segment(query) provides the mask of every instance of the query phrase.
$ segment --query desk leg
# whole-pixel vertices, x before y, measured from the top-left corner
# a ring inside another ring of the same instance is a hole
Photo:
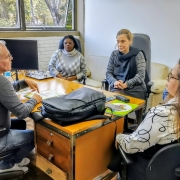
[[[71,148],[70,153],[71,161],[69,177],[68,179],[70,180],[74,180],[75,179],[74,174],[74,170],[75,172],[74,167],[74,161],[75,157],[74,156],[75,152],[74,154],[75,144],[75,137],[73,136],[71,137],[70,138],[70,142]]]
[[[136,110],[136,116],[137,124],[139,125],[141,123],[142,119],[143,112],[143,108],[139,108],[141,109]]]

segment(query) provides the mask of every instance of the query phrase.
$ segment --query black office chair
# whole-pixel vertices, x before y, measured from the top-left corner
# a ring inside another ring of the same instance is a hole
[[[151,159],[149,162],[149,163],[146,168],[146,179],[144,180],[176,180],[180,179],[180,145],[178,142],[177,144],[173,144],[166,146],[158,151]],[[122,176],[122,180],[126,180],[127,179],[127,175],[126,166],[131,165],[136,161],[133,159],[131,154],[128,154],[123,151],[121,147],[122,146],[119,146],[119,150],[123,160],[122,163],[124,167],[123,169]]]
[[[144,34],[134,33],[134,37],[132,46],[139,49],[140,50],[142,50],[145,56],[146,60],[146,71],[145,82],[147,90],[146,93],[146,98],[145,100],[146,102],[144,110],[145,111],[147,103],[147,98],[148,100],[149,95],[151,92],[151,87],[153,84],[154,83],[150,81],[151,73],[151,44],[150,37],[148,35]],[[125,132],[133,132],[133,130],[129,129],[128,126],[128,118],[126,115],[125,120],[125,124],[124,126]],[[102,88],[106,90],[109,90],[109,84],[106,79],[102,81]],[[135,129],[139,124],[136,124],[130,127],[133,128],[131,129]]]
[[[0,173],[0,179],[1,179],[4,180],[2,179],[13,178],[17,178],[17,176],[19,180],[23,178],[24,172],[23,170],[18,170],[20,171],[16,171],[8,172]],[[9,156],[15,153],[18,149],[12,149],[14,150],[10,150],[5,152],[0,153],[0,161],[4,158]]]
[[[78,47],[79,48],[75,49],[81,53],[82,52],[81,49],[81,44],[79,39],[75,38],[76,42],[78,46]],[[59,47],[58,48],[60,49],[61,44],[62,46],[63,40],[62,38],[59,42]]]

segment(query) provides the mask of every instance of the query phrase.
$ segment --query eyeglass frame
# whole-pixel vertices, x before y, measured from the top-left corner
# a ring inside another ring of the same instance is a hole
[[[178,78],[173,77],[172,73],[171,71],[168,75],[167,79],[169,82],[171,78],[176,80],[180,81],[180,79]]]
[[[7,59],[8,58],[9,61],[12,57],[13,58],[12,54],[9,53],[7,57],[5,58],[3,59]]]

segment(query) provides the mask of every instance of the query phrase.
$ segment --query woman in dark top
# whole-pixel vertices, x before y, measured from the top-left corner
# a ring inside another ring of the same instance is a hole
[[[111,55],[107,69],[106,76],[106,78],[110,86],[110,91],[119,93],[131,96],[142,99],[145,99],[146,86],[144,81],[145,77],[146,64],[144,55],[142,51],[131,46],[131,45],[133,41],[133,36],[131,32],[129,30],[125,29],[121,29],[117,34],[116,38],[117,40],[118,50],[113,51]]]

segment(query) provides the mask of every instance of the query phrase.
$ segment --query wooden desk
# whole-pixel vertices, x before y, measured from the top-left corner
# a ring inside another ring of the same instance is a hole
[[[124,119],[120,118],[114,122],[107,120],[94,120],[83,122],[68,126],[64,127],[54,122],[49,119],[45,119],[39,123],[35,123],[36,141],[36,151],[37,155],[36,164],[39,168],[51,176],[54,180],[91,180],[95,178],[107,170],[107,166],[112,156],[114,147],[114,140],[115,130],[117,126],[117,133],[123,132]],[[45,80],[37,81],[40,91],[51,89],[64,94],[70,93],[70,92],[83,86],[79,84],[55,78]],[[145,101],[138,99],[130,97],[130,102],[140,105],[140,110],[143,106]],[[113,93],[101,90],[108,96],[112,96]],[[34,111],[38,110],[36,108],[42,104],[38,104],[34,110]]]

